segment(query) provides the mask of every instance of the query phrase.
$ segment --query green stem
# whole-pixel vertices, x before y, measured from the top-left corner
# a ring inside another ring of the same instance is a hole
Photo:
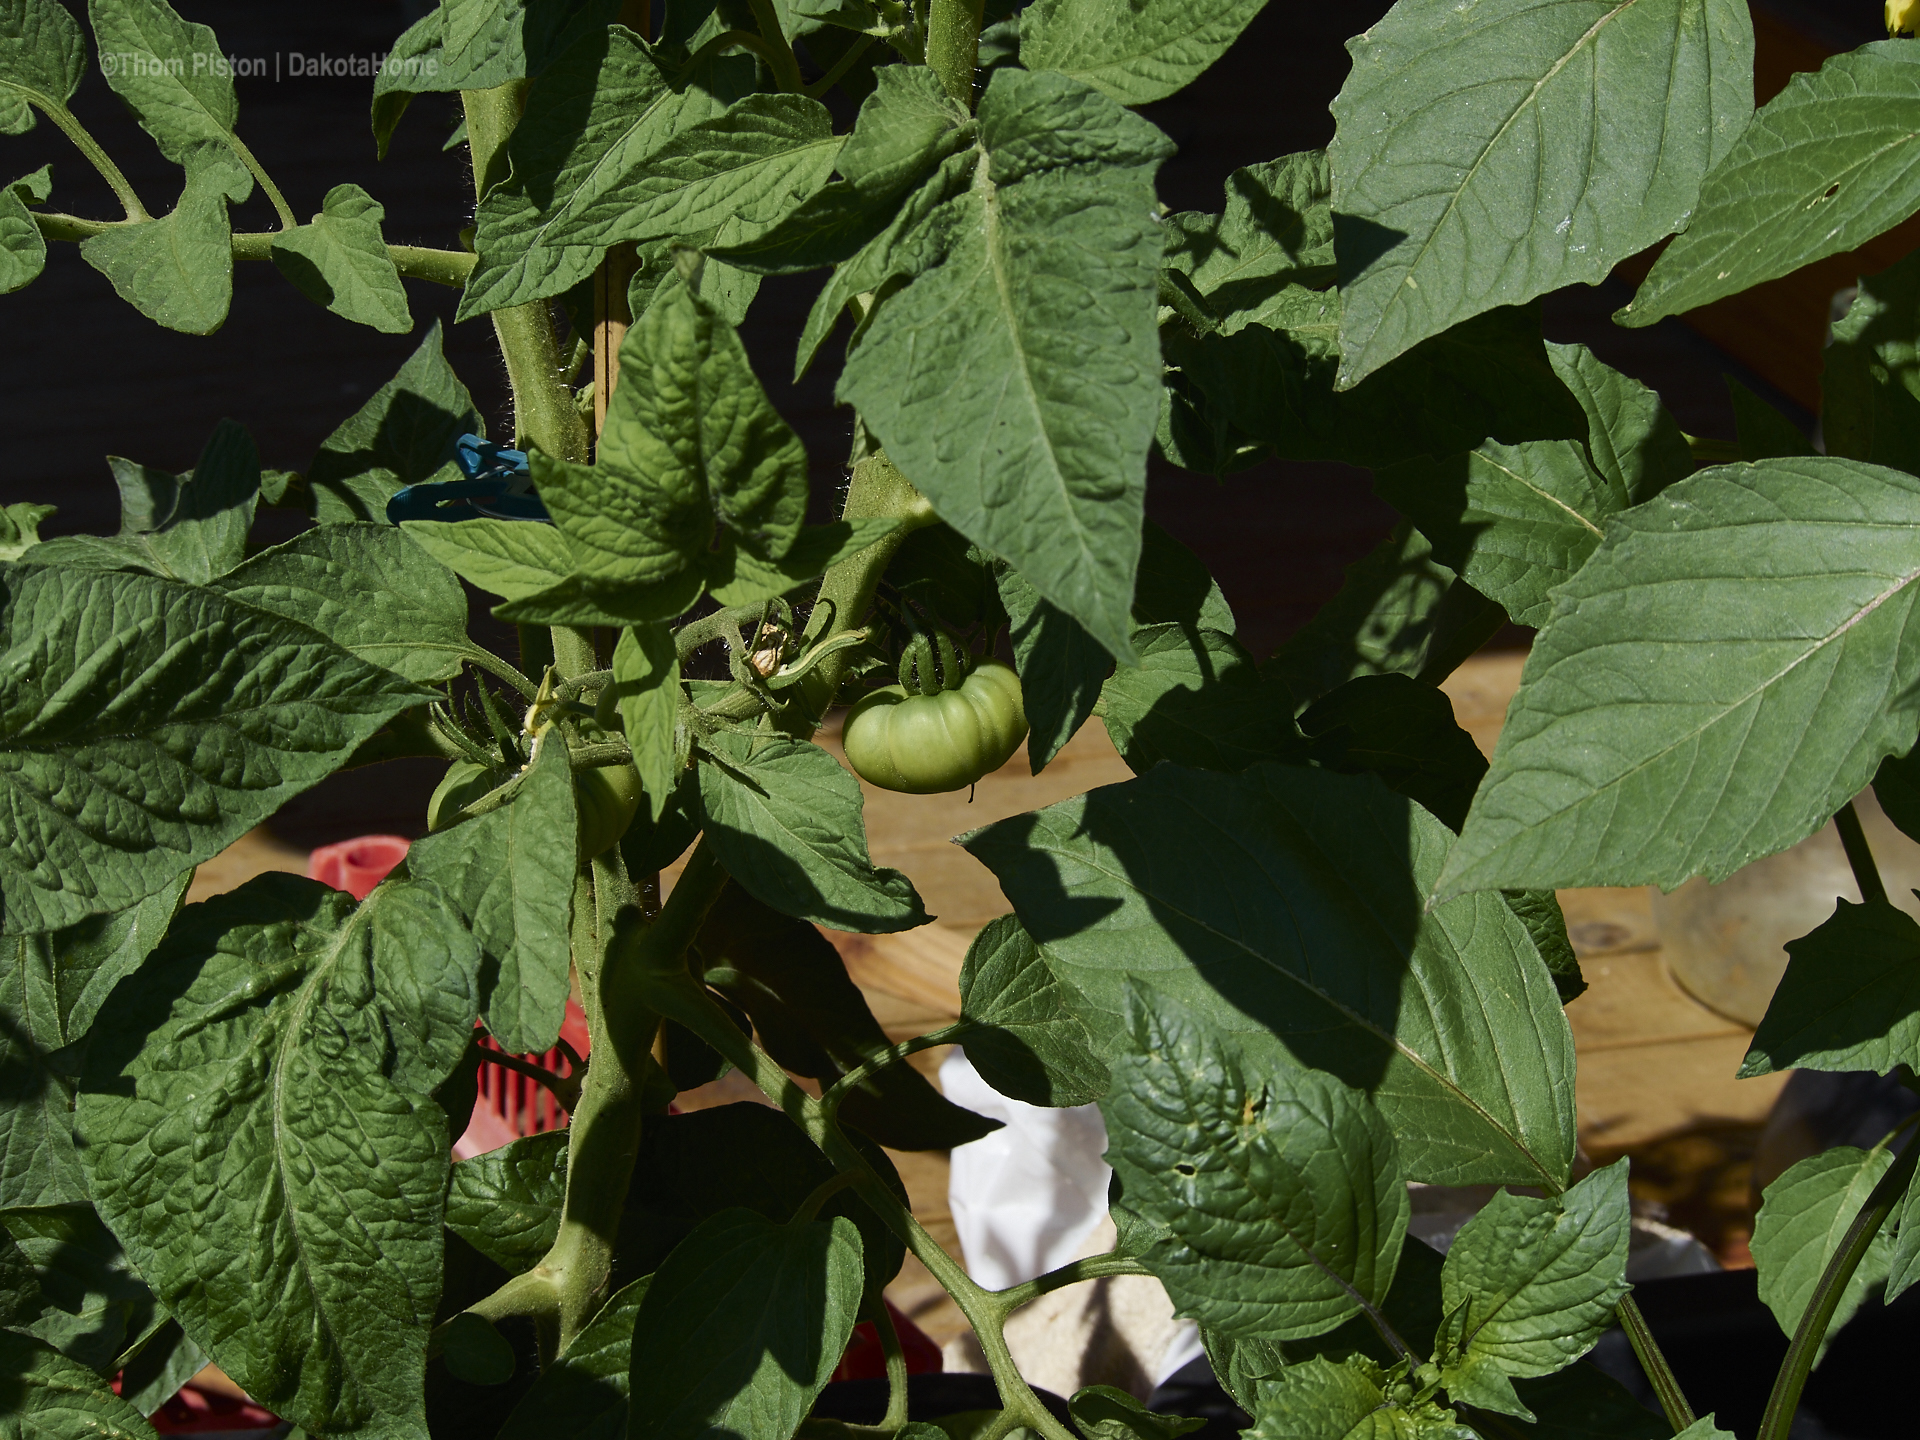
[[[388,254],[403,277],[423,280],[457,289],[462,288],[478,259],[471,253],[412,246],[388,245]],[[31,211],[43,237],[51,241],[80,242],[91,237],[142,222],[151,217],[116,221],[98,221],[59,212]],[[266,261],[271,259],[272,245],[282,232],[239,232],[231,235],[231,250],[235,261]]]
[[[1695,1423],[1695,1415],[1633,1298],[1630,1293],[1620,1302],[1616,1314],[1628,1338],[1630,1345],[1653,1386],[1667,1420],[1677,1435]]]
[[[784,92],[800,94],[805,88],[797,60],[779,22],[778,15],[771,0],[750,0],[750,6],[756,22],[767,45],[768,59],[777,83]]]
[[[975,1022],[963,1019],[945,1027],[891,1046],[873,1055],[844,1075],[822,1094],[818,1103],[831,1116],[837,1115],[838,1110],[852,1091],[863,1087],[877,1074],[911,1055],[931,1048],[959,1043],[965,1036],[976,1028]]]
[[[557,1353],[562,1353],[604,1300],[616,1239],[645,1118],[643,1079],[661,1018],[645,996],[650,977],[661,971],[685,973],[685,953],[727,878],[703,847],[697,847],[680,881],[656,918],[646,924],[614,859],[595,859],[590,887],[576,887],[575,957],[591,1040],[590,1061],[569,1129],[568,1172],[558,1235],[538,1269],[551,1277],[561,1297],[554,1327]],[[581,934],[580,911],[592,913],[591,933]]]
[[[820,1210],[829,1199],[852,1184],[855,1177],[849,1172],[836,1172],[833,1176],[816,1187],[797,1208],[789,1223],[796,1225],[807,1224],[816,1219]]]
[[[546,1069],[522,1058],[499,1051],[482,1048],[479,1053],[482,1060],[534,1080],[550,1093],[570,1113],[578,1103],[581,1087],[579,1075],[565,1079]]]
[[[1833,818],[1863,901],[1869,903],[1889,904],[1889,899],[1853,802],[1849,801]]]
[[[855,64],[873,42],[874,36],[860,35],[825,73],[802,92],[810,98],[822,98]]]
[[[462,653],[466,661],[493,674],[504,681],[530,702],[537,694],[537,686],[515,667],[500,657],[478,646],[473,646]]]
[[[1003,1316],[1055,1290],[1074,1284],[1112,1276],[1149,1276],[1152,1272],[1134,1257],[1112,1252],[1076,1260],[1027,1282],[996,1292],[987,1292],[989,1300]]]
[[[492,311],[493,326],[505,361],[514,402],[514,431],[516,442],[532,446],[557,459],[583,463],[590,456],[590,431],[566,382],[566,371],[549,308],[543,300]],[[478,200],[508,172],[507,143],[519,118],[526,82],[518,80],[489,90],[462,92]]]
[[[491,1323],[510,1318],[528,1318],[534,1320],[538,1328],[548,1328],[558,1311],[559,1293],[550,1278],[536,1269],[515,1277],[491,1294],[462,1312],[475,1314]],[[432,1329],[428,1338],[427,1357],[430,1361],[441,1353],[445,1334],[455,1318],[451,1317]]]
[[[120,169],[72,114],[62,105],[42,104],[43,111],[89,160],[107,182],[122,205],[128,221],[141,222],[152,218]]]
[[[874,1325],[881,1343],[889,1389],[888,1407],[878,1427],[883,1431],[895,1432],[908,1423],[910,1392],[904,1351],[884,1298],[876,1298],[866,1309],[866,1318]]]
[[[228,143],[259,183],[279,217],[283,231],[298,228],[299,222],[284,197],[250,149],[233,132],[227,134]]]
[[[1920,1156],[1920,1141],[1910,1141],[1874,1188],[1846,1231],[1840,1246],[1827,1265],[1803,1315],[1775,1381],[1756,1440],[1787,1440],[1806,1380],[1821,1347],[1843,1293],[1880,1228],[1904,1197]]]
[[[590,630],[574,627],[554,627],[551,632],[555,668],[561,678],[566,679],[584,675],[599,668]]]
[[[951,98],[970,112],[973,107],[974,80],[978,56],[978,40],[983,14],[982,0],[932,0],[927,49],[927,62]]]
[[[425,705],[402,712],[360,746],[349,759],[345,768],[354,768],[400,758],[438,758],[450,760],[471,759],[466,750],[447,738],[434,723]]]

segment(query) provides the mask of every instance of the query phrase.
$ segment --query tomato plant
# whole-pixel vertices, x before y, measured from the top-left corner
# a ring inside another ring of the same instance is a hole
[[[39,539],[45,505],[0,514],[0,720],[8,842],[0,857],[0,1363],[6,1434],[141,1436],[168,1391],[208,1360],[313,1436],[698,1436],[850,1433],[810,1414],[860,1318],[888,1354],[884,1434],[1072,1437],[1010,1359],[1007,1316],[1044,1293],[1102,1275],[1152,1275],[1200,1329],[1220,1380],[1264,1437],[1707,1436],[1626,1285],[1625,1163],[1578,1177],[1569,1002],[1583,987],[1554,889],[1718,879],[1837,820],[1862,894],[1801,940],[1743,1070],[1911,1068],[1920,927],[1890,903],[1850,804],[1871,783],[1894,821],[1919,837],[1920,259],[1864,278],[1825,355],[1824,454],[1755,402],[1734,442],[1684,435],[1646,386],[1541,333],[1537,301],[1672,237],[1619,323],[1646,326],[1842,252],[1909,219],[1920,49],[1893,39],[1837,56],[1755,112],[1744,0],[1402,0],[1352,44],[1331,146],[1235,171],[1217,211],[1166,213],[1153,187],[1173,144],[1141,110],[1201,78],[1261,0],[674,0],[440,0],[401,36],[371,85],[378,146],[424,92],[458,96],[475,212],[446,216],[444,247],[389,243],[379,202],[354,184],[289,199],[250,146],[217,35],[156,0],[0,1],[0,135],[49,120],[106,179],[119,215],[65,213],[46,167],[0,188],[0,292],[31,284],[63,245],[158,325],[202,335],[227,322],[235,264],[268,262],[344,324],[410,329],[409,285],[445,285],[497,337],[514,411],[492,439],[434,331],[299,472],[266,466],[244,427],[223,422],[184,476],[114,461],[129,501],[121,534]],[[837,699],[853,765],[899,790],[960,787],[1025,748],[1036,772],[1096,713],[1135,777],[962,836],[1011,903],[967,955],[958,1024],[892,1045],[816,926],[885,935],[929,920],[910,878],[872,863],[858,782],[813,737]],[[962,1145],[991,1129],[901,1061],[953,1042],[1008,1096],[1101,1107],[1119,1244],[1006,1291],[979,1286],[912,1215],[885,1151]],[[1363,466],[1404,522],[1277,654],[1254,656],[1206,567],[1143,513],[1149,451],[1218,476],[1268,456]],[[1792,1340],[1761,1434],[1783,1440],[1826,1334],[1876,1286],[1895,1296],[1920,1274],[1915,1148],[1898,1131],[1873,1151],[1832,1151],[1774,1183],[1753,1242],[1763,1291]],[[361,901],[283,874],[186,906],[192,869],[335,771],[405,757],[450,764],[406,867]],[[854,434],[837,517],[809,525],[807,455],[764,392],[736,332],[766,275],[820,274],[794,364],[833,366]],[[910,1252],[946,1287],[982,1345],[1002,1408],[974,1418],[917,1414],[882,1293]],[[1539,631],[1490,767],[1460,730],[1437,684],[1509,620]],[[516,1067],[563,1100],[570,1126],[454,1163],[480,1064]],[[179,173],[165,204],[140,193],[68,105],[92,63]],[[1440,1257],[1408,1234],[1407,1182],[1506,1187]],[[1091,1391],[1070,1407],[1087,1440],[1165,1440],[1174,1421]],[[1618,1322],[1662,1404],[1655,1418],[1581,1357]],[[773,1103],[677,1115],[674,1096],[731,1066]],[[584,1073],[543,1069],[574,993],[592,1037]],[[466,581],[517,631],[511,655],[471,638]],[[278,228],[236,232],[228,209],[259,189]],[[292,539],[249,546],[260,506],[294,512]],[[914,688],[870,686],[906,635]]]

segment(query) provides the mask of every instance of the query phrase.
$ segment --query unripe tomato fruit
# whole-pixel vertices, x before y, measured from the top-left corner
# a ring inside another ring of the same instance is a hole
[[[911,794],[931,794],[963,789],[1005,764],[1025,737],[1028,729],[1019,681],[1013,669],[993,660],[978,665],[956,689],[911,696],[898,683],[870,693],[849,710],[841,738],[848,762],[859,776],[882,788]]]
[[[622,763],[575,770],[575,793],[578,810],[578,853],[582,860],[592,859],[619,841],[626,832],[636,814],[642,792],[642,782],[632,763]]]
[[[622,837],[636,814],[642,791],[641,779],[631,763],[578,769],[574,777],[578,822],[578,855],[584,861],[602,853]],[[429,832],[438,831],[458,821],[465,808],[515,778],[514,771],[484,767],[468,761],[455,761],[429,800],[427,815]]]

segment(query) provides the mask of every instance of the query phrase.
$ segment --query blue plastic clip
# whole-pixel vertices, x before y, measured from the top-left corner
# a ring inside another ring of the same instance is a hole
[[[537,495],[533,491],[527,455],[486,440],[474,434],[464,434],[456,441],[454,460],[466,478],[460,481],[424,482],[402,488],[389,499],[386,512],[391,523],[413,520],[459,521],[478,517],[547,522],[551,518]]]

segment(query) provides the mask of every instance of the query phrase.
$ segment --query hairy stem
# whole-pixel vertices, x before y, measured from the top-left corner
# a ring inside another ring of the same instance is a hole
[[[551,631],[554,665],[560,677],[566,679],[584,675],[599,668],[590,630],[574,627],[554,627]]]
[[[473,254],[414,246],[387,245],[388,254],[403,277],[423,280],[457,289],[463,287],[478,259]],[[150,217],[116,221],[98,221],[59,212],[31,211],[42,236],[49,241],[79,242]],[[231,252],[236,261],[270,261],[273,243],[282,232],[239,232],[231,235]]]
[[[1854,803],[1850,801],[1833,816],[1850,866],[1864,902],[1889,904],[1889,898],[1862,827]]]
[[[973,107],[974,81],[978,55],[978,40],[983,14],[982,0],[932,0],[927,49],[927,63],[951,98],[970,112]]]
[[[1820,1279],[1797,1328],[1775,1381],[1756,1440],[1788,1440],[1804,1386],[1843,1294],[1876,1234],[1903,1198],[1920,1158],[1920,1142],[1909,1141],[1882,1177],[1852,1221]]]
[[[282,231],[298,228],[299,222],[283,195],[252,152],[236,134],[228,133],[228,143],[262,187],[263,191],[274,208],[281,223]]]
[[[658,915],[648,924],[615,857],[594,860],[591,882],[576,890],[575,955],[591,1039],[590,1062],[569,1129],[568,1171],[560,1227],[553,1246],[536,1270],[550,1275],[560,1297],[555,1323],[556,1354],[563,1351],[604,1300],[620,1220],[644,1125],[644,1078],[661,1017],[645,995],[649,975],[678,968],[684,975],[685,953],[726,879],[725,872],[697,847],[679,884]],[[583,935],[579,911],[593,915],[590,929]]]
[[[882,1431],[895,1432],[908,1423],[910,1393],[904,1350],[884,1299],[876,1299],[867,1309],[865,1317],[874,1325],[882,1347],[889,1390],[888,1406],[879,1426]]]
[[[587,424],[574,402],[547,302],[533,301],[491,312],[494,328],[505,361],[514,404],[514,432],[517,444],[530,445],[558,459],[580,462],[587,460],[591,444]],[[507,175],[507,143],[518,120],[527,82],[516,81],[484,91],[461,91],[475,176],[476,199],[483,199],[489,189]]]
[[[1078,1259],[1034,1279],[998,1292],[987,1292],[990,1301],[1003,1316],[1055,1290],[1074,1284],[1112,1276],[1149,1275],[1153,1273],[1134,1257],[1112,1252]]]
[[[844,1075],[822,1094],[819,1103],[829,1116],[835,1116],[849,1094],[865,1085],[877,1074],[911,1055],[931,1048],[960,1043],[965,1036],[977,1028],[974,1022],[963,1019],[945,1027],[891,1046],[873,1055]]]

